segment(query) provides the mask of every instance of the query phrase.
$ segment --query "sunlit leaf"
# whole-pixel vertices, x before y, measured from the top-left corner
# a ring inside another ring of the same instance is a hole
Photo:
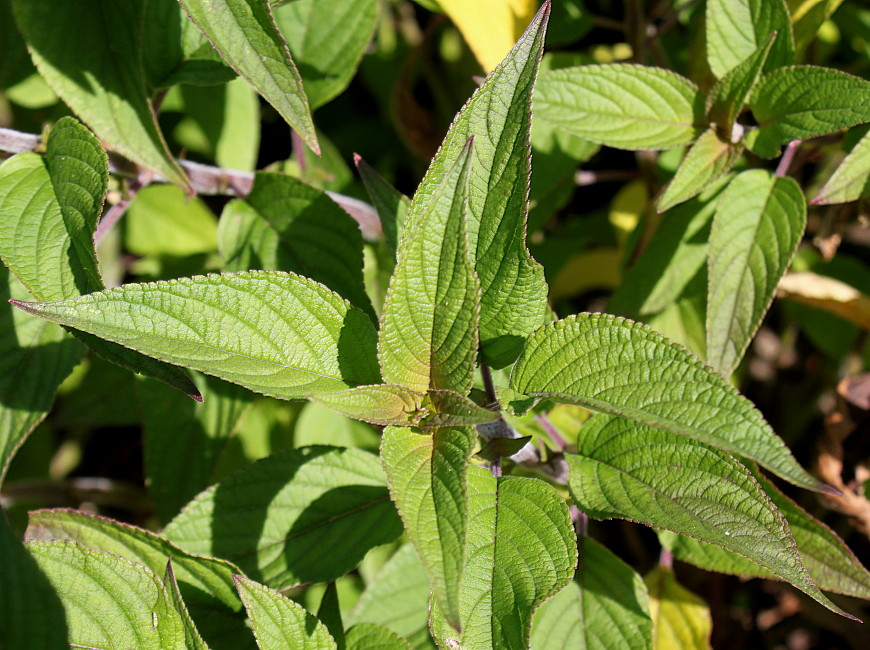
[[[778,295],[832,313],[865,329],[870,329],[870,297],[852,286],[836,279],[811,272],[788,273],[780,281],[778,287]]]
[[[685,648],[702,649],[709,648],[712,623],[709,608],[703,600],[680,585],[671,569],[658,566],[645,576],[644,581],[649,590],[651,615],[653,622],[653,649],[658,650],[681,650]]]
[[[764,66],[765,71],[794,63],[794,49],[790,16],[783,0],[708,0],[706,7],[706,25],[707,59],[713,73],[721,79],[738,66],[762,46],[772,31],[777,31],[777,36],[770,51],[769,60]]]
[[[837,168],[830,178],[811,201],[811,205],[825,205],[850,202],[870,194],[870,132],[868,132],[854,147]]]

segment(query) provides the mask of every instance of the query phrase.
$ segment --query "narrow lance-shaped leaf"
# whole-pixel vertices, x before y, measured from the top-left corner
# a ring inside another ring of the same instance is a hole
[[[235,576],[236,585],[250,617],[259,648],[263,650],[333,650],[338,647],[323,624],[301,606],[274,590],[242,576]]]
[[[25,311],[105,338],[167,362],[191,367],[264,394],[285,399],[299,399],[312,392],[329,392],[360,384],[378,383],[379,378],[375,358],[375,333],[369,318],[317,282],[292,274],[266,271],[202,276],[145,284],[131,284],[65,301],[41,303],[14,302]]]
[[[592,538],[584,536],[578,540],[579,552],[579,565],[575,579],[563,590],[544,603],[536,610],[533,621],[530,646],[536,650],[562,650],[573,647],[594,648],[633,648],[639,650],[652,650],[652,622],[650,618],[648,592],[640,576],[627,564]]]
[[[284,41],[274,21],[268,0],[179,0],[187,13],[232,68],[258,91],[300,135],[314,152],[319,154],[320,150],[301,78]]]
[[[682,347],[644,325],[605,314],[583,313],[543,326],[531,336],[511,375],[511,387],[524,394],[580,404],[603,412],[627,417],[652,426],[683,434],[721,449],[753,459],[795,485],[818,491],[827,488],[803,470],[753,405],[712,369]]]
[[[227,272],[255,269],[295,272],[323,284],[375,319],[375,314],[363,283],[363,241],[358,224],[323,191],[287,175],[274,173],[256,173],[253,190],[244,199],[231,202],[224,211],[219,224],[218,237]]]
[[[536,479],[514,477],[496,478],[487,470],[473,466],[468,469],[468,525],[465,568],[460,593],[460,617],[463,629],[460,634],[447,625],[437,603],[432,604],[430,628],[440,647],[493,648],[527,648],[532,614],[540,604],[561,590],[572,578],[577,560],[576,540],[566,504],[550,485]]]
[[[225,558],[236,563],[251,577],[277,589],[299,584],[334,580],[356,567],[369,549],[395,540],[402,532],[401,522],[390,500],[383,471],[376,456],[354,449],[313,446],[281,452],[248,466],[200,494],[164,530],[165,537],[189,552]]]
[[[833,611],[846,615],[820,592],[804,566],[786,521],[776,509],[747,469],[725,454],[686,437],[613,416],[598,416],[585,424],[578,439],[578,454],[567,455],[571,492],[580,509],[595,519],[623,518],[674,531],[724,547],[750,558],[797,587]]]
[[[739,158],[744,148],[742,144],[734,144],[722,139],[715,128],[711,127],[701,135],[691,147],[677,170],[676,174],[658,203],[658,211],[662,212],[697,195],[728,172]]]
[[[701,649],[710,648],[712,620],[708,606],[702,599],[679,584],[671,568],[662,566],[658,566],[645,576],[644,581],[649,591],[651,617],[653,621],[653,648],[657,650],[669,650],[679,648],[692,648]]]
[[[367,192],[378,214],[386,242],[392,255],[396,254],[398,250],[399,235],[401,231],[410,206],[410,200],[383,178],[368,164],[359,155],[355,154],[354,161]]]
[[[461,629],[459,594],[464,565],[468,508],[466,489],[466,475],[469,458],[476,440],[474,430],[466,427],[437,428],[428,434],[409,427],[389,427],[384,431],[381,449],[381,458],[387,475],[392,497],[397,506],[411,540],[414,544],[427,571],[435,598],[446,621],[456,630]]]
[[[631,150],[666,149],[686,144],[694,140],[706,125],[703,108],[704,96],[690,80],[668,70],[631,64],[607,64],[558,69],[542,73],[536,90],[534,104],[535,119],[543,120],[585,139],[612,147]]]
[[[811,201],[811,205],[826,205],[853,201],[870,194],[870,131],[867,132],[840,164],[834,173]]]
[[[529,138],[531,94],[544,42],[544,32],[550,5],[546,1],[525,33],[504,60],[487,78],[457,115],[441,147],[416,193],[403,232],[402,240],[411,233],[455,161],[459,158],[468,138],[474,136],[474,155],[470,172],[467,223],[469,253],[481,283],[480,340],[484,361],[496,368],[506,366],[516,358],[523,338],[546,319],[546,287],[542,267],[533,260],[525,245],[530,158]]]
[[[197,629],[184,601],[177,583],[170,558],[167,563],[163,579],[163,585],[170,606],[177,611],[181,619],[184,636],[184,647],[188,650],[210,650]]]
[[[27,42],[36,66],[48,84],[114,150],[184,187],[188,184],[187,178],[167,149],[147,93],[145,76],[142,64],[142,39],[141,30],[144,0],[134,0],[118,3],[111,0],[99,0],[74,4],[60,0],[33,2],[29,0],[12,0],[16,21]],[[87,34],[89,45],[83,48],[80,34]]]
[[[393,274],[385,303],[378,344],[382,373],[385,380],[421,392],[431,389],[447,389],[466,394],[471,387],[477,354],[477,322],[480,294],[479,284],[466,247],[465,222],[472,143],[471,138],[432,196],[422,195],[429,202],[402,243],[396,268]]]
[[[707,59],[713,73],[721,79],[743,62],[764,43],[772,31],[778,32],[764,70],[770,70],[793,63],[794,51],[791,22],[788,10],[783,0],[708,0],[706,7],[706,27]]]
[[[833,69],[803,65],[776,69],[763,77],[755,87],[750,99],[750,107],[759,126],[748,133],[744,140],[748,148],[761,157],[771,158],[776,156],[781,145],[793,140],[804,140],[851,127],[855,125],[870,121],[870,81]]]
[[[776,178],[766,170],[750,170],[735,177],[723,194],[714,217],[709,243],[708,262],[709,287],[706,325],[707,361],[728,378],[739,363],[772,300],[778,283],[785,272],[802,238],[806,222],[806,206],[802,191],[794,180],[788,177]]]

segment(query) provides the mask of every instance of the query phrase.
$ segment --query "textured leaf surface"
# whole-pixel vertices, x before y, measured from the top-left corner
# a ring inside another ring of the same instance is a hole
[[[743,145],[722,141],[715,128],[711,127],[694,142],[678,168],[675,176],[668,186],[657,206],[660,213],[695,196],[728,172],[739,158],[743,151]]]
[[[433,634],[441,646],[459,643],[461,647],[473,650],[488,648],[525,648],[528,644],[532,613],[542,602],[562,589],[572,578],[577,559],[575,538],[567,507],[561,497],[548,485],[540,480],[517,477],[494,478],[490,472],[477,466],[468,469],[468,524],[465,571],[460,589],[460,615],[463,630],[460,635],[447,625],[441,612],[433,604],[431,626]]]
[[[143,567],[121,557],[92,550],[71,542],[54,541],[50,542],[30,542],[26,546],[58,594],[65,608],[69,632],[68,640],[72,647],[97,648],[129,647],[144,650],[185,647],[182,620],[170,603],[159,578]]]
[[[806,223],[806,206],[802,191],[796,182],[788,177],[776,178],[767,170],[749,170],[733,179],[723,194],[715,214],[709,242],[708,265],[709,284],[706,329],[706,360],[727,378],[735,370],[769,307],[780,279],[786,271],[802,238]]]
[[[236,585],[251,619],[258,646],[263,650],[332,650],[338,648],[325,626],[301,606],[276,591],[247,578],[236,576]]]
[[[388,479],[392,499],[396,504],[409,536],[426,568],[439,609],[450,626],[458,630],[461,626],[459,596],[463,570],[468,508],[466,486],[466,476],[469,458],[476,441],[475,431],[467,427],[436,428],[430,434],[408,427],[387,427],[383,434],[381,457]]]
[[[525,231],[530,164],[529,132],[531,94],[542,50],[549,5],[544,5],[523,36],[500,65],[491,73],[458,114],[415,195],[402,237],[412,232],[416,223],[428,209],[443,180],[459,157],[469,137],[474,136],[474,153],[470,171],[467,222],[469,252],[481,283],[480,338],[484,361],[497,368],[507,365],[515,359],[524,338],[546,318],[546,287],[542,267],[532,259],[525,245]]]
[[[43,303],[15,303],[30,313],[98,335],[164,361],[197,369],[258,392],[285,399],[301,398],[312,392],[340,390],[351,385],[376,383],[379,379],[375,359],[375,333],[369,318],[318,283],[293,274],[274,272],[244,272],[232,274],[202,276],[145,284],[133,284],[61,302]]]
[[[376,623],[384,626],[400,635],[413,641],[415,647],[432,646],[429,634],[427,613],[430,592],[429,579],[416,551],[411,543],[407,543],[392,556],[367,586],[351,612],[346,618],[347,625],[352,626],[361,623]]]
[[[374,312],[363,284],[363,241],[358,224],[324,192],[292,177],[275,173],[258,173],[252,190],[244,201],[232,201],[224,212],[219,225],[219,246],[229,271],[256,269],[294,272],[322,283],[374,318]]]
[[[711,615],[708,607],[702,599],[679,584],[672,570],[656,566],[644,579],[649,591],[651,616],[653,621],[653,647],[657,650],[675,650],[685,648],[703,649],[709,648],[712,623]]]
[[[733,124],[747,102],[751,92],[761,75],[777,34],[771,33],[752,54],[731,70],[711,88],[707,98],[707,117],[714,124],[721,137],[731,139]]]
[[[273,9],[275,21],[286,40],[300,73],[312,109],[316,109],[342,92],[350,82],[375,29],[378,5],[377,0],[296,0]]]
[[[31,650],[64,650],[68,649],[66,619],[62,603],[46,576],[12,531],[4,514],[0,519],[0,555],[3,559],[3,569],[0,573],[0,644],[5,648],[27,648]]]
[[[166,593],[170,606],[176,610],[181,618],[184,636],[184,646],[186,650],[209,650],[208,646],[199,633],[184,601],[172,568],[172,563],[170,559],[167,563],[163,579],[163,586]]]
[[[870,132],[868,132],[854,147],[837,168],[831,177],[812,200],[811,205],[826,205],[854,201],[870,193]]]
[[[808,489],[819,490],[823,485],[803,470],[753,405],[713,370],[683,348],[643,325],[608,315],[583,313],[542,327],[532,335],[512,372],[511,387],[525,394],[567,401],[685,435],[728,451],[756,460],[783,478]]]
[[[674,531],[728,548],[766,567],[834,611],[841,611],[824,596],[813,582],[803,564],[785,519],[769,502],[768,498],[747,470],[729,456],[686,437],[611,416],[598,416],[585,424],[578,440],[578,454],[568,456],[570,490],[581,510],[598,519],[619,517]]]
[[[183,186],[187,185],[186,176],[167,150],[147,93],[145,76],[142,64],[142,26],[144,0],[136,0],[120,3],[104,0],[73,4],[60,0],[33,2],[29,0],[13,0],[16,22],[26,39],[34,61],[42,76],[52,88],[113,150]],[[82,47],[81,34],[88,34],[88,47]]]
[[[707,58],[711,69],[717,77],[722,78],[753,54],[764,42],[773,30],[778,32],[769,56],[769,60],[764,69],[769,70],[793,63],[794,49],[790,16],[783,0],[708,0],[706,7],[706,24]]]
[[[301,583],[331,581],[353,569],[371,548],[395,540],[402,532],[401,522],[390,500],[384,475],[376,456],[359,450],[323,447],[308,447],[281,452],[247,467],[202,493],[175,518],[164,531],[167,538],[190,552],[226,558],[236,563],[253,578],[277,589]]]
[[[480,296],[480,285],[470,261],[466,244],[465,217],[472,146],[470,139],[452,167],[446,174],[402,244],[385,303],[378,344],[382,373],[385,380],[421,392],[431,389],[443,389],[466,393],[470,390],[476,365],[478,342],[477,321]]]
[[[376,624],[364,623],[352,627],[347,631],[346,640],[346,650],[411,650],[412,646],[408,641],[389,629]]]
[[[291,57],[286,44],[274,21],[268,0],[179,0],[190,17],[219,52],[227,63],[270,103],[316,154],[320,152],[310,111],[299,73]]]
[[[612,147],[631,150],[664,149],[686,144],[695,139],[706,126],[703,107],[704,98],[696,86],[684,77],[664,69],[628,64],[607,64],[558,69],[541,74],[534,102],[535,118],[548,122],[582,138]]]
[[[534,615],[530,646],[536,650],[562,650],[575,647],[596,649],[619,648],[652,649],[652,622],[650,618],[647,589],[639,575],[628,565],[592,538],[586,537],[579,540],[579,567],[574,581],[539,608]]]
[[[755,87],[750,100],[750,107],[760,128],[748,135],[747,146],[761,157],[775,157],[781,145],[793,140],[802,140],[841,130],[870,120],[870,82],[837,70],[812,66],[794,66],[775,70],[764,76]]]

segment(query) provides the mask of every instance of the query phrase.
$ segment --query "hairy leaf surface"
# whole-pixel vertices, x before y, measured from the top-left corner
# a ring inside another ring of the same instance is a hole
[[[773,31],[778,31],[771,49],[768,62],[763,66],[766,71],[793,63],[794,49],[790,16],[783,0],[708,0],[706,7],[706,25],[707,59],[713,73],[721,79],[736,68],[759,48]]]
[[[643,325],[605,314],[583,313],[543,326],[531,336],[511,375],[511,387],[525,394],[580,404],[603,412],[626,417],[659,428],[683,434],[700,441],[755,460],[796,485],[814,490],[822,489],[823,485],[803,470],[753,405],[712,369],[682,347]]]
[[[401,522],[389,497],[385,478],[376,456],[360,450],[314,446],[279,453],[248,466],[202,493],[177,516],[164,531],[167,538],[190,552],[225,558],[236,563],[251,577],[277,589],[303,583],[331,581],[354,569],[370,548],[395,540],[402,532]]]
[[[412,650],[412,645],[398,634],[381,625],[369,623],[362,623],[349,628],[346,635],[346,650]]]

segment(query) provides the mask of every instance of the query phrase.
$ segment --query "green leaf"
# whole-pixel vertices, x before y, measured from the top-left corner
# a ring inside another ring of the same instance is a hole
[[[11,0],[0,0],[0,89],[5,90],[16,85],[29,77],[35,72],[24,41],[16,26],[12,11]]]
[[[312,392],[338,391],[351,385],[376,383],[379,379],[375,359],[375,333],[369,318],[321,285],[290,273],[252,272],[202,276],[145,284],[132,284],[60,302],[38,303],[13,302],[29,313],[92,333],[167,362],[197,369],[264,394],[285,399],[299,399]]]
[[[435,602],[431,609],[431,630],[440,646],[467,648],[471,650],[487,648],[527,648],[532,614],[539,605],[565,587],[573,576],[577,560],[576,540],[566,504],[553,488],[540,480],[520,477],[495,478],[488,470],[471,466],[468,471],[468,525],[465,568],[460,591],[460,615],[463,630],[459,634],[448,626]]]
[[[743,144],[733,144],[720,138],[715,128],[711,127],[694,142],[677,170],[676,175],[670,183],[658,203],[658,211],[663,212],[694,197],[731,170],[743,151]]]
[[[430,592],[429,579],[413,545],[406,542],[387,562],[368,585],[351,612],[346,618],[348,625],[353,626],[362,623],[378,623],[411,640],[417,649],[431,644],[427,621],[427,612]]]
[[[67,625],[63,605],[46,576],[29,553],[25,549],[10,527],[4,512],[0,519],[0,555],[3,559],[3,569],[0,573],[0,645],[5,648],[27,648],[31,650],[64,650],[69,648],[67,641]]]
[[[188,650],[209,650],[208,646],[198,631],[183,599],[172,566],[171,559],[167,561],[166,569],[163,580],[163,586],[168,598],[169,603],[178,613],[182,621],[184,636],[184,647]]]
[[[772,301],[777,285],[787,269],[802,238],[806,223],[806,206],[802,191],[794,180],[787,177],[777,178],[765,170],[749,170],[733,179],[723,194],[714,217],[709,243],[708,264],[709,287],[706,326],[707,362],[728,378],[738,365]]]
[[[137,389],[144,433],[144,461],[149,490],[159,519],[164,524],[177,514],[186,503],[212,483],[216,464],[240,418],[251,403],[251,394],[242,388],[215,378],[196,375],[194,381],[203,399],[202,403],[193,402],[155,382],[141,382]]]
[[[712,622],[709,608],[703,600],[680,585],[671,569],[657,565],[643,580],[649,591],[651,616],[653,623],[653,647],[659,650],[667,650],[679,648],[710,649],[710,641]]]
[[[403,240],[385,303],[378,344],[382,373],[385,380],[421,392],[431,389],[444,389],[466,394],[472,386],[478,347],[477,321],[480,296],[480,286],[466,248],[465,216],[472,145],[471,138],[438,188],[428,199],[428,203]]]
[[[704,96],[690,80],[664,69],[628,64],[608,64],[565,68],[542,73],[536,90],[534,107],[535,118],[548,122],[582,138],[612,147],[631,150],[666,149],[686,144],[694,140],[706,126],[703,108]]]
[[[431,206],[431,201],[463,150],[469,137],[474,136],[474,159],[469,175],[469,193],[467,215],[468,250],[480,280],[481,294],[479,337],[484,361],[495,368],[505,367],[515,359],[524,338],[546,319],[546,286],[542,268],[531,257],[525,245],[530,148],[528,144],[531,94],[542,49],[549,4],[545,4],[522,37],[500,65],[492,71],[458,114],[415,195],[406,222],[402,239],[414,231],[415,225]]]
[[[818,491],[826,487],[803,470],[753,405],[712,369],[682,347],[643,325],[605,314],[583,313],[543,326],[531,336],[511,375],[511,387],[528,395],[575,403],[600,411],[633,419],[651,426],[683,434],[700,441],[755,460],[795,485]]]
[[[830,178],[811,201],[811,205],[827,205],[854,201],[870,193],[870,131],[867,132],[840,164]]]
[[[259,648],[266,650],[330,650],[338,647],[323,624],[301,606],[276,591],[242,576],[235,576],[236,586],[251,619]]]
[[[362,386],[335,393],[323,393],[308,395],[310,400],[350,417],[377,425],[403,425],[427,428],[445,426],[471,425],[498,420],[498,413],[479,406],[461,394],[445,390],[432,390],[425,393],[419,393],[398,385],[380,384],[381,385]]]
[[[340,649],[345,647],[345,636],[340,604],[338,589],[335,580],[327,583],[317,611],[317,617],[326,628],[328,632],[333,638],[336,644]]]
[[[539,608],[534,615],[530,646],[536,650],[563,650],[568,647],[652,649],[652,627],[647,590],[640,576],[628,565],[592,538],[584,537],[578,540],[580,563],[575,580]]]
[[[707,60],[713,73],[721,79],[737,67],[761,47],[772,31],[777,32],[767,63],[763,65],[765,72],[794,62],[794,48],[790,16],[783,0],[708,0],[706,8],[706,26]]]
[[[412,646],[408,641],[389,629],[376,624],[362,623],[348,629],[346,637],[346,650],[411,650]]]
[[[384,475],[376,456],[354,449],[309,447],[284,451],[250,465],[202,493],[167,526],[164,532],[167,538],[190,552],[221,557],[237,563],[251,577],[277,589],[282,589],[295,584],[332,581],[356,567],[370,548],[395,540],[402,532],[401,522],[390,500]]]
[[[159,578],[143,567],[119,556],[92,550],[71,542],[28,542],[27,548],[48,578],[64,605],[69,629],[69,642],[72,647],[97,648],[127,647],[142,650],[158,650],[184,647],[184,633],[181,618],[172,606]]]
[[[315,153],[320,151],[311,115],[299,73],[290,56],[287,46],[274,21],[268,0],[179,0],[189,16],[219,52],[229,65],[269,102]]]
[[[595,519],[622,518],[670,530],[718,545],[750,558],[791,583],[834,612],[844,613],[820,592],[804,566],[787,524],[747,469],[725,454],[681,435],[659,430],[621,418],[597,416],[585,424],[578,440],[578,455],[567,455],[571,492],[581,510]]]
[[[318,108],[342,92],[350,82],[374,32],[378,10],[378,0],[296,0],[274,9],[274,18],[288,45],[298,66],[312,110]]]
[[[468,427],[436,428],[429,434],[407,427],[389,427],[384,430],[381,455],[393,499],[402,518],[409,536],[426,568],[438,606],[448,624],[457,630],[461,629],[459,596],[464,564],[463,555],[466,543],[467,511],[466,474],[469,458],[476,442],[475,431]]]
[[[324,192],[292,177],[275,173],[256,173],[253,189],[243,201],[233,201],[226,208],[219,224],[220,249],[229,271],[255,269],[289,271],[303,275],[325,285],[367,313],[374,321],[375,315],[363,283],[363,242],[358,224]]]
[[[12,0],[17,25],[25,38],[39,72],[56,93],[114,150],[149,169],[159,172],[172,182],[184,187],[188,186],[187,178],[167,149],[147,93],[145,76],[141,60],[143,48],[141,30],[144,0],[131,0],[121,3],[103,0],[74,5],[62,0],[35,2],[28,0]],[[88,47],[82,47],[81,34],[88,34]]]
[[[188,196],[178,188],[170,185],[152,185],[144,188],[137,193],[124,216],[124,243],[127,250],[138,256],[173,256],[180,257],[215,251],[217,246],[217,218],[202,200]]]
[[[870,82],[837,70],[812,66],[794,66],[775,70],[761,78],[752,93],[749,104],[759,128],[748,133],[745,139],[748,148],[761,157],[770,158],[776,156],[780,146],[792,140],[803,140],[830,133],[870,121]]]
[[[358,171],[368,194],[379,216],[385,240],[390,251],[394,257],[399,247],[399,234],[402,230],[404,222],[410,206],[410,200],[379,175],[375,170],[358,155],[355,155],[354,160]]]
[[[735,121],[745,106],[754,87],[761,75],[777,34],[773,32],[761,43],[757,49],[742,62],[731,70],[711,88],[706,103],[706,110],[709,121],[713,124],[722,139],[731,140]]]

